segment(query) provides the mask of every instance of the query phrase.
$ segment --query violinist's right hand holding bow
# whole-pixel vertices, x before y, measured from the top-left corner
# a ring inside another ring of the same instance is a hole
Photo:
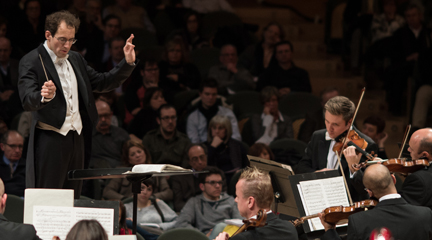
[[[324,217],[324,213],[318,213],[319,219],[320,217],[321,222],[325,229],[325,231],[329,230],[330,229],[335,229],[336,227],[336,225],[328,223],[329,222],[325,222]]]

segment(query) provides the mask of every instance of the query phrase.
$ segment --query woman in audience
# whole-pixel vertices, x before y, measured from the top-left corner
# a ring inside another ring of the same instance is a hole
[[[104,229],[101,225],[97,220],[82,220],[78,222],[71,228],[71,229],[67,235],[66,240],[108,240],[108,238],[107,234]]]
[[[282,27],[279,23],[275,22],[270,22],[263,30],[262,41],[255,45],[248,47],[239,58],[239,63],[250,71],[251,74],[255,76],[259,76],[269,65],[273,55],[274,49],[274,45],[284,39],[284,33]]]
[[[258,157],[269,160],[275,160],[274,155],[269,146],[262,143],[255,143],[249,148],[248,155]]]
[[[224,172],[226,176],[227,182],[229,182],[234,173],[243,168],[249,165],[249,162],[246,155],[247,153],[245,148],[241,142],[232,138],[231,137],[232,133],[232,129],[230,121],[226,116],[217,115],[210,120],[208,131],[208,139],[206,143],[208,150],[208,166],[215,166],[219,168]]]
[[[173,94],[179,91],[193,89],[198,89],[200,82],[200,73],[196,66],[191,63],[189,63],[186,56],[186,52],[183,41],[179,38],[174,38],[166,43],[165,46],[164,60],[159,63],[160,76],[164,76],[160,80],[160,86],[165,90]]]
[[[123,150],[122,163],[123,167],[132,167],[138,164],[151,164],[151,158],[150,153],[143,145],[140,141],[129,140],[124,144]],[[103,194],[103,198],[111,200],[123,200],[133,196],[132,189],[132,184],[125,178],[116,178],[112,179],[104,189]],[[171,201],[173,197],[173,193],[169,186],[167,181],[165,177],[154,177],[155,185],[153,191],[156,198],[161,199],[165,201]]]
[[[143,109],[139,111],[130,124],[128,130],[130,134],[131,139],[133,139],[137,141],[141,141],[145,134],[149,131],[155,129],[159,126],[156,119],[159,116],[157,111],[161,105],[165,104],[166,102],[164,97],[162,88],[157,87],[147,88],[143,101]]]
[[[153,227],[164,231],[170,229],[174,227],[176,223],[177,214],[162,200],[156,200],[153,196],[153,190],[156,186],[154,180],[155,179],[146,179],[141,185],[141,193],[138,194],[137,205],[137,225],[141,227]],[[132,218],[133,214],[133,202],[125,204],[126,212],[128,218]],[[149,228],[144,228],[150,232]]]
[[[200,34],[200,19],[198,14],[194,11],[188,11],[184,16],[184,25],[183,29],[174,33],[175,36],[179,36],[182,38],[186,48],[189,51],[200,48],[204,46],[208,46],[209,44]]]

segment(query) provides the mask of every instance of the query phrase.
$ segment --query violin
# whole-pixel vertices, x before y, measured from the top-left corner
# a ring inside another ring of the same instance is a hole
[[[244,223],[231,237],[236,235],[247,230],[251,228],[263,227],[263,226],[267,225],[267,213],[262,209],[260,209],[257,214],[257,218],[255,219],[244,219],[243,222]]]
[[[422,159],[415,160],[409,161],[405,158],[393,158],[395,159],[391,159],[379,161],[368,161],[358,164],[353,165],[353,167],[357,169],[365,167],[369,165],[375,164],[379,162],[388,168],[390,172],[396,172],[404,174],[412,173],[430,166],[429,165],[429,161]]]
[[[336,142],[332,150],[337,153],[341,153],[346,147],[350,145],[349,143],[350,143],[354,144],[357,148],[358,149],[364,150],[368,147],[368,143],[365,139],[360,137],[358,133],[354,130],[349,130],[346,135],[347,136],[340,136],[338,142]]]
[[[346,207],[340,206],[335,206],[326,208],[323,212],[324,214],[324,221],[333,224],[342,224],[347,222],[348,217],[352,214],[370,209],[376,206],[378,202],[375,200],[369,199],[353,203],[352,205]],[[307,216],[291,221],[294,226],[296,227],[304,223],[304,221],[313,218],[319,217],[317,213],[313,215]]]

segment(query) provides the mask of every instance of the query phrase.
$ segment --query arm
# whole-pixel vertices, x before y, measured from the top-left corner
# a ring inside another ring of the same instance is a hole
[[[283,116],[284,118],[284,123],[283,123],[285,126],[285,130],[282,134],[281,136],[277,136],[277,138],[294,138],[293,127],[293,125],[291,119],[287,116]]]
[[[313,141],[309,142],[308,146],[305,151],[305,154],[300,161],[296,167],[295,165],[295,170],[294,170],[296,174],[314,172],[315,170],[317,170],[312,168],[312,158],[314,154],[314,151],[312,142]]]
[[[177,214],[162,200],[160,201],[157,202],[157,203],[164,216],[165,220],[165,222],[159,224],[159,226],[162,228],[160,229],[167,230],[173,228],[176,224],[177,223],[176,218],[177,220]]]
[[[232,138],[236,139],[236,140],[240,141],[242,140],[241,137],[238,126],[238,123],[236,118],[234,114],[231,110],[227,109],[230,110],[225,114],[230,120],[232,127]]]
[[[172,184],[172,190],[174,197],[173,196],[174,209],[176,212],[180,212],[184,206],[186,202],[184,198],[184,191],[186,190],[183,190],[182,185],[180,181],[182,181],[182,177],[176,176],[174,177],[172,177],[171,186]]]
[[[197,113],[198,112],[194,111],[189,116],[187,120],[187,127],[186,131],[189,138],[192,143],[199,143],[200,141],[198,130],[198,122]]]
[[[154,194],[156,198],[158,198],[164,201],[171,201],[173,198],[173,192],[170,188],[168,183],[165,177],[159,177],[159,187],[158,185],[159,190],[158,192]]]
[[[423,205],[423,200],[425,196],[424,191],[426,187],[424,183],[418,175],[420,173],[413,173],[406,178],[402,186],[402,189],[400,193],[403,198],[409,203],[415,205]]]
[[[195,229],[199,231],[198,229],[194,227],[196,219],[195,218],[195,205],[199,203],[195,203],[195,197],[194,197],[190,199],[189,199],[186,204],[183,208],[179,216],[178,215],[177,224],[174,226],[177,228],[190,228]]]
[[[255,82],[253,81],[253,77],[249,72],[249,71],[243,68],[237,67],[238,71],[234,76],[235,82],[240,83],[242,83],[242,86],[247,87],[250,89],[254,90],[256,86]]]
[[[118,179],[112,179],[104,189],[103,192],[103,196],[105,199],[116,200],[120,200],[126,197],[119,193],[121,187],[122,179],[120,178],[116,178]]]

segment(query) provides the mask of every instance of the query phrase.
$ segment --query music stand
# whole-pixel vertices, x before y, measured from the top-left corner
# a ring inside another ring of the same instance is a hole
[[[72,170],[68,172],[68,179],[71,180],[103,179],[124,178],[131,182],[132,186],[133,198],[133,234],[136,234],[137,222],[137,196],[141,191],[141,183],[145,180],[153,176],[166,176],[179,175],[196,174],[205,173],[209,171],[182,172],[178,171],[165,171],[161,173],[157,172],[151,172],[141,173],[129,172],[132,170],[132,166],[128,168],[118,168],[110,169],[112,168],[102,169],[90,169]]]

